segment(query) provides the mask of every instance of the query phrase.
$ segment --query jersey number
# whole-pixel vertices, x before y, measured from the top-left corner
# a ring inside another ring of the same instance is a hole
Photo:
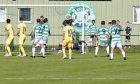
[[[115,34],[119,34],[119,29],[115,28],[114,31],[115,29]]]
[[[105,29],[102,29],[103,34],[105,34],[106,33]]]
[[[72,35],[72,30],[70,29],[68,29],[68,37],[71,37]]]
[[[45,29],[45,26],[42,27],[44,28],[39,27],[39,33],[43,33]]]

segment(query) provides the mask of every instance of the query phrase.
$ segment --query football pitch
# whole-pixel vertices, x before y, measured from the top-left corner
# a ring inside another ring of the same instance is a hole
[[[109,59],[106,55],[104,50],[99,51],[99,55],[98,57],[94,57],[94,53],[92,52],[83,55],[79,54],[73,54],[73,59],[71,60],[66,59],[62,59],[62,54],[58,54],[55,52],[50,52],[48,53],[46,58],[39,57],[33,58],[30,57],[31,53],[27,53],[30,55],[28,56],[23,58],[14,56],[10,57],[4,57],[2,53],[0,55],[0,84],[140,84],[140,52],[139,47],[133,47],[135,48],[127,49],[126,52],[127,60],[123,60],[123,59],[120,53],[116,52],[114,58],[114,60],[109,60]],[[15,55],[18,53],[14,53]]]

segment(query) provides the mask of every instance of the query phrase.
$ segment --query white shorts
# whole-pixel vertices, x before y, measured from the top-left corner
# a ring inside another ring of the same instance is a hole
[[[47,39],[37,38],[39,39],[35,39],[34,41],[34,44],[46,44]]]
[[[111,42],[111,48],[116,48],[114,47],[121,48],[122,48],[122,46],[121,42],[116,42],[118,41],[114,42]]]
[[[103,41],[99,40],[98,43],[98,45],[103,46],[108,46],[108,40]]]

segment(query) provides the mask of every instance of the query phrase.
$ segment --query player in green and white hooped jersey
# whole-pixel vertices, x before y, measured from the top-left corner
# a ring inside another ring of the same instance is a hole
[[[109,57],[109,50],[108,39],[109,35],[108,37],[109,33],[109,28],[105,25],[105,21],[101,21],[101,26],[98,28],[98,32],[97,32],[99,36],[99,40],[97,41],[99,41],[97,46],[95,50],[95,55],[97,56],[99,50],[99,46],[106,46],[107,57],[108,55]]]
[[[115,47],[119,48],[123,56],[124,60],[126,60],[125,52],[122,47],[121,41],[121,37],[120,34],[121,28],[119,28],[116,24],[116,20],[112,20],[112,26],[110,28],[110,35],[112,35],[111,47],[110,60],[112,60],[114,56],[113,53],[114,55],[114,51]]]
[[[37,23],[33,28],[32,36],[33,35],[35,35],[35,39],[32,47],[32,54],[33,58],[35,55],[35,45],[38,44],[41,46],[41,52],[43,57],[45,57],[45,48],[44,44],[46,44],[46,39],[48,34],[46,34],[47,29],[46,26],[45,27],[43,20],[45,19],[40,19],[42,18],[38,19]]]
[[[97,34],[96,36],[97,32],[97,28],[95,24],[95,20],[92,20],[92,25],[90,25],[88,30],[87,33],[89,37],[88,43],[89,45],[88,44],[89,48],[89,51],[91,51],[91,47],[93,46],[97,46]]]
[[[91,40],[92,38],[92,45],[95,45],[96,47],[97,41],[97,35],[96,37],[97,32],[97,28],[95,24],[95,20],[92,20],[92,25],[90,25],[88,30],[88,34],[90,37]]]
[[[37,43],[38,45],[37,39],[39,42],[39,40],[42,36],[41,32],[40,31],[41,26],[40,22],[41,22],[40,18],[37,19],[37,24],[34,25],[32,31],[31,36],[35,38],[31,38],[35,40],[33,40],[32,49],[32,55],[34,58],[35,54],[35,47]]]
[[[45,49],[47,41],[48,41],[48,37],[50,34],[50,28],[48,23],[48,19],[46,18],[45,17],[43,21],[44,23],[42,25],[42,29],[43,27],[42,32],[42,37],[43,43],[41,44],[45,46],[41,49],[40,53],[45,53]]]
[[[43,22],[45,23],[41,26],[43,26],[44,30],[42,34],[44,40],[46,40],[46,44],[48,40],[48,36],[51,35],[50,30],[50,29],[48,21],[47,17],[46,19],[45,17]]]

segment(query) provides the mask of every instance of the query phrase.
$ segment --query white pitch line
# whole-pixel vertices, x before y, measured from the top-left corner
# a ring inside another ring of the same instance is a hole
[[[139,80],[140,78],[5,78],[3,79],[12,80]]]

